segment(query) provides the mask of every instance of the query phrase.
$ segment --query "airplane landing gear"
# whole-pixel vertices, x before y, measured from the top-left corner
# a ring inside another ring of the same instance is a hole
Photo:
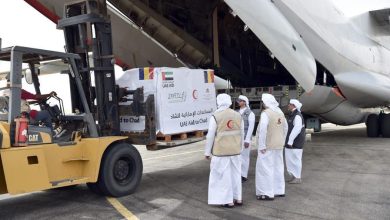
[[[366,121],[367,135],[367,136],[372,138],[377,137],[378,137],[380,133],[379,130],[379,116],[376,114],[369,114]]]
[[[385,138],[390,138],[390,114],[386,114],[382,112],[378,115],[374,114],[370,114],[367,118],[366,122],[367,132],[367,136],[370,137],[378,137],[381,135]]]
[[[390,138],[390,114],[381,113],[380,117],[379,118],[379,126],[382,136],[382,137],[386,138]]]

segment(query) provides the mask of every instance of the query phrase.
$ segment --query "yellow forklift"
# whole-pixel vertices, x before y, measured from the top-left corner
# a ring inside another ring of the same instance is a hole
[[[0,39],[0,61],[9,61],[11,65],[6,87],[0,89],[7,90],[9,95],[0,99],[0,145],[0,193],[19,194],[86,183],[91,190],[100,194],[117,197],[127,195],[135,191],[141,180],[143,167],[141,157],[138,151],[132,144],[148,144],[155,140],[154,109],[154,96],[149,96],[145,103],[142,88],[132,91],[115,86],[114,61],[112,53],[110,21],[106,13],[106,6],[99,1],[87,0],[65,5],[65,16],[58,24],[58,28],[65,30],[66,53],[16,46],[2,49]],[[56,96],[52,97],[58,104],[50,107],[45,101],[38,103],[41,111],[48,111],[52,119],[53,126],[62,128],[61,135],[55,134],[54,129],[28,119],[28,112],[21,112],[22,77],[34,84],[36,94],[41,94],[39,78],[41,65],[48,62],[62,62],[66,69],[60,72],[68,75],[72,106],[72,114],[65,114],[61,98]],[[145,131],[137,134],[121,134],[119,124],[120,112],[131,113],[135,115],[146,115]],[[118,102],[133,101],[131,106],[121,107]],[[29,66],[28,71],[22,68],[23,63]]]

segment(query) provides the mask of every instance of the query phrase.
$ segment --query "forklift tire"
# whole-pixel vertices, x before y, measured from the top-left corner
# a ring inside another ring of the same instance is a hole
[[[380,133],[379,130],[379,119],[378,115],[374,114],[369,114],[366,121],[367,135],[368,137],[372,137],[373,138],[378,137]]]
[[[105,196],[119,197],[131,194],[136,190],[141,180],[143,169],[143,165],[141,157],[137,149],[133,146],[127,143],[122,142],[116,144],[112,146],[104,153],[101,164],[100,169],[98,181],[97,182],[98,188]]]
[[[379,119],[379,126],[383,137],[386,138],[390,138],[390,114],[382,114],[380,118]]]

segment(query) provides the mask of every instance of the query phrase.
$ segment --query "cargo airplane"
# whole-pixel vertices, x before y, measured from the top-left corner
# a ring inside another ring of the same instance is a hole
[[[345,16],[334,0],[313,1],[309,0],[182,0],[108,0],[107,3],[112,25],[114,55],[118,64],[125,68],[148,66],[169,66],[174,67],[185,66],[197,68],[214,68],[218,76],[229,80],[234,87],[255,87],[299,84],[306,91],[299,98],[304,103],[303,112],[307,115],[313,116],[325,121],[341,125],[349,125],[366,122],[368,135],[372,137],[380,136],[390,137],[390,114],[379,114],[380,110],[388,108],[390,104],[390,1],[365,1],[365,11],[353,17]],[[68,13],[63,11],[66,0],[24,0],[55,23]]]

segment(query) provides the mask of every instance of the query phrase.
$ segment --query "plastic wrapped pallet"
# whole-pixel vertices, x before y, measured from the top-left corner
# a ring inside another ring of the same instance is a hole
[[[150,94],[155,95],[156,119],[157,132],[167,135],[187,132],[199,130],[207,130],[208,126],[208,121],[212,114],[216,109],[216,98],[214,82],[214,74],[212,70],[180,68],[169,68],[164,67],[160,68],[139,68],[126,71],[123,76],[117,79],[117,84],[122,87],[127,87],[132,90],[143,86],[145,97]],[[144,129],[144,118],[129,118],[129,116],[121,115],[121,131],[138,131]],[[123,104],[131,104],[129,103],[120,103]]]

